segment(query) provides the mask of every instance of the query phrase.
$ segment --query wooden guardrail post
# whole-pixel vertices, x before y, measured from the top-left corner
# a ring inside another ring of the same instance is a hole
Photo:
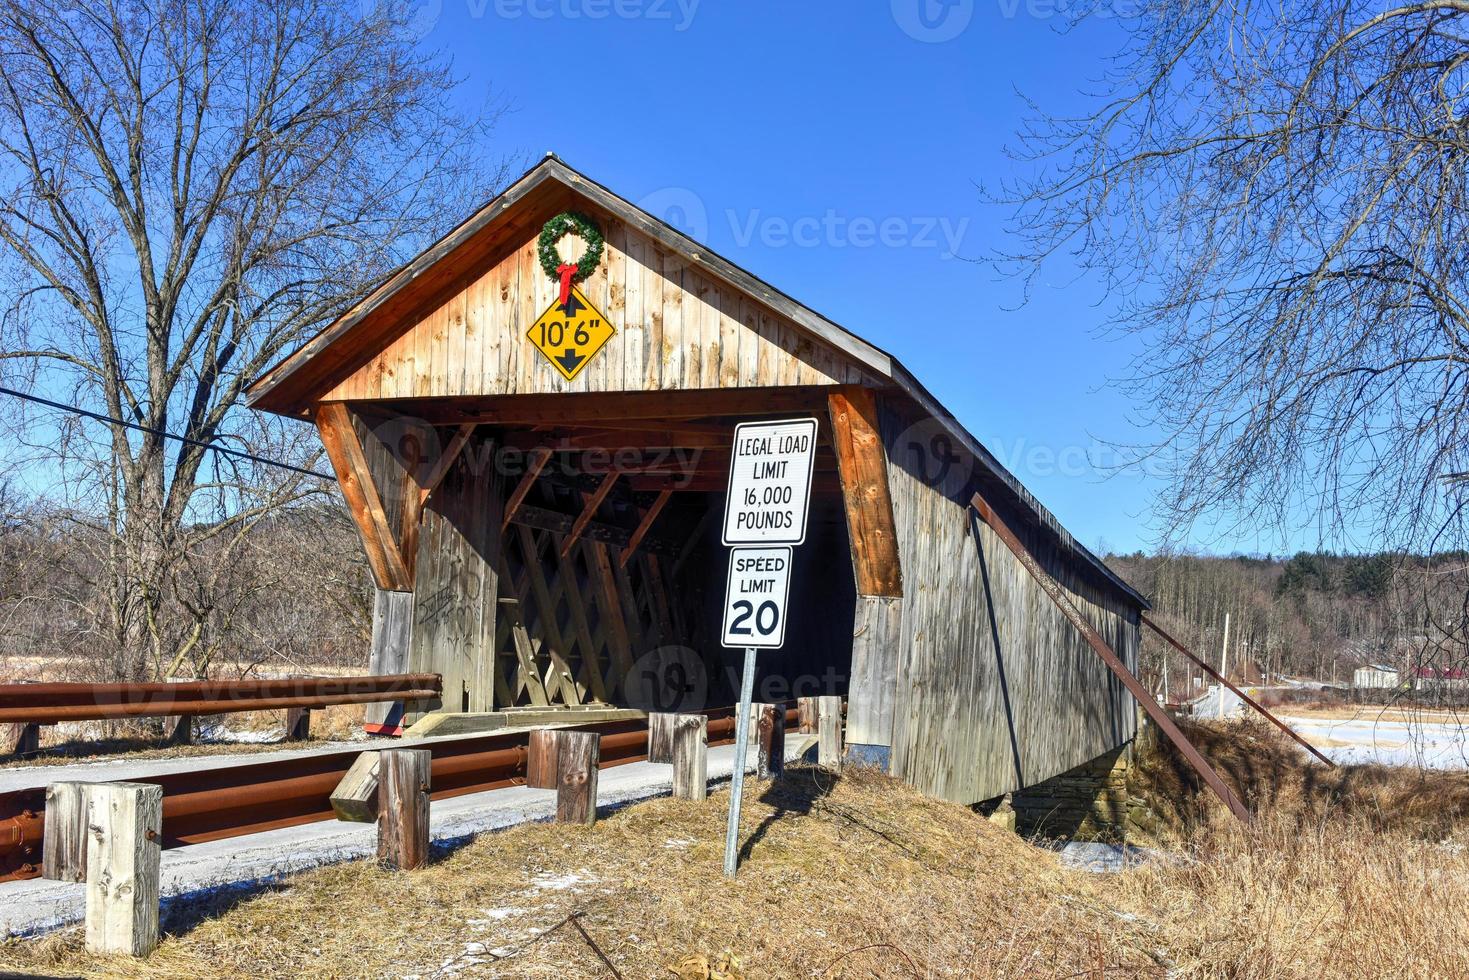
[[[0,727],[0,734],[4,735],[0,742],[0,755],[19,756],[36,753],[39,749],[40,727],[38,723],[15,722]]]
[[[785,711],[782,705],[766,703],[756,705],[757,744],[758,748],[757,777],[763,779],[779,778],[783,772],[785,748]]]
[[[708,740],[708,717],[700,714],[678,714],[673,735],[673,796],[680,799],[703,800],[707,798],[708,785],[707,764]]]
[[[823,696],[818,699],[817,724],[819,739],[819,764],[823,769],[840,770],[842,766],[842,700],[840,696]]]
[[[593,732],[563,731],[556,732],[558,752],[557,822],[592,825],[596,819],[600,734]]]
[[[648,757],[649,762],[673,765],[673,793],[674,798],[700,800],[707,798],[707,782],[708,719],[706,715],[691,713],[650,713],[648,717],[649,744]]]
[[[86,788],[88,832],[86,888],[85,947],[90,953],[123,953],[135,956],[147,956],[158,944],[162,807],[163,791],[159,785],[123,782],[89,784]]]
[[[559,731],[552,729],[537,729],[529,733],[527,755],[527,786],[540,789],[559,789]]]
[[[810,697],[801,697],[797,699],[798,721],[798,734],[817,734],[818,698]]]
[[[162,733],[165,743],[171,746],[191,744],[193,735],[193,726],[194,716],[189,714],[165,715],[162,720]],[[171,677],[166,679],[167,683],[180,683],[193,682],[196,678],[175,678]]]
[[[378,771],[379,810],[378,821],[379,835],[377,857],[382,866],[397,870],[413,870],[424,866],[428,861],[431,770],[432,754],[428,749],[391,749],[380,751]]]
[[[285,730],[284,742],[308,741],[310,737],[310,730],[311,708],[286,708],[285,717]]]
[[[86,860],[88,832],[87,783],[77,782],[53,782],[46,787],[42,843],[42,877],[51,880],[79,883],[86,880],[87,870]]]

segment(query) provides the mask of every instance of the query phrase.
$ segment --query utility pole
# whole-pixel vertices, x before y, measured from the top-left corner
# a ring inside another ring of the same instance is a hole
[[[1220,671],[1221,677],[1227,678],[1230,619],[1230,614],[1226,612],[1224,627]],[[1222,682],[1218,686],[1218,703],[1217,718],[1222,719],[1224,715],[1224,696],[1226,689]]]

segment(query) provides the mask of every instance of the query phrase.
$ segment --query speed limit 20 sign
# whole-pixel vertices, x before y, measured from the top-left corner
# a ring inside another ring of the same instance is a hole
[[[818,425],[814,417],[773,422],[745,423],[736,426],[722,540],[732,548],[725,601],[722,642],[727,647],[778,648],[783,645],[793,546],[804,542]]]
[[[742,547],[731,550],[725,607],[722,644],[728,647],[780,648],[784,642],[785,618],[793,551],[790,547]]]

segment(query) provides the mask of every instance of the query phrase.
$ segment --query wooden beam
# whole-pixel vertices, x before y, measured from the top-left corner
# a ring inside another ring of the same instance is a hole
[[[886,467],[886,453],[879,433],[876,403],[871,389],[858,386],[846,386],[830,392],[828,399],[834,446],[843,492],[857,592],[862,595],[893,597],[902,597],[901,566]]]
[[[438,424],[455,424],[471,421],[501,426],[525,427],[563,425],[603,426],[635,420],[663,422],[723,417],[751,417],[823,409],[828,386],[775,387],[591,393],[543,393],[470,398],[400,400],[382,403],[384,409],[395,410]]]
[[[639,421],[640,428],[616,428],[600,427],[578,428],[557,428],[551,431],[512,431],[505,436],[504,444],[512,449],[529,450],[544,446],[556,451],[596,451],[616,453],[629,449],[641,451],[657,449],[709,449],[728,450],[732,443],[732,428],[716,427],[714,432],[704,431],[704,427],[688,429],[678,422],[655,428]]]
[[[1066,618],[1079,632],[1107,667],[1123,684],[1209,787],[1238,819],[1247,825],[1252,821],[1250,812],[1180,729],[1166,710],[1162,708],[1091,624],[1086,621],[1064,590],[1040,565],[1004,520],[977,491],[971,499],[971,506],[979,518],[1015,556]]]
[[[461,453],[477,427],[475,423],[466,423],[459,426],[448,444],[420,483],[411,468],[406,472],[399,533],[401,551],[410,583],[416,582],[416,561],[423,510],[430,495],[439,485]]]
[[[502,532],[507,529],[535,483],[546,463],[552,454],[550,449],[542,447],[533,451],[527,463],[527,470],[507,501],[502,521]]]
[[[420,505],[439,485],[453,464],[458,458],[477,427],[476,423],[469,422],[460,425],[449,443],[425,478],[420,490]]]
[[[564,535],[569,533],[576,518],[560,512],[523,504],[512,523],[523,526]],[[586,541],[594,541],[624,549],[630,540],[630,532],[624,528],[592,520],[583,530],[582,538]],[[677,554],[679,545],[655,535],[648,535],[643,544],[643,551],[661,553],[671,557]]]
[[[595,492],[587,498],[585,506],[573,525],[568,535],[561,544],[560,556],[563,560],[568,557],[571,550],[598,510],[620,475],[616,470],[606,474]]]
[[[653,523],[672,495],[673,490],[665,488],[660,491],[658,496],[653,503],[643,515],[641,520],[622,552],[619,563],[624,566],[637,550]]]
[[[315,420],[325,448],[338,478],[338,484],[361,537],[377,587],[391,591],[411,591],[412,585],[397,539],[389,525],[379,492],[370,474],[361,443],[353,427],[347,405],[340,403],[323,403],[317,407]]]

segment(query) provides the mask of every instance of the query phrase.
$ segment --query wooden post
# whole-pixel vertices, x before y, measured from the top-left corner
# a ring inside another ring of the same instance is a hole
[[[803,697],[797,699],[798,711],[798,732],[802,734],[817,734],[817,720],[818,710],[817,699],[813,697]]]
[[[162,806],[163,790],[158,785],[121,782],[88,784],[85,791],[88,826],[85,931],[85,947],[90,953],[121,953],[145,957],[158,943]]]
[[[172,746],[192,744],[193,730],[193,715],[167,715],[162,718],[162,734],[165,744]],[[167,683],[181,683],[195,681],[196,677],[168,677]]]
[[[379,775],[380,759],[377,751],[360,753],[329,798],[338,820],[350,822],[372,823],[377,819],[379,798]]]
[[[648,762],[658,764],[672,764],[674,760],[674,734],[679,714],[666,712],[652,712],[647,716],[648,732]]]
[[[779,778],[783,772],[785,748],[785,712],[783,706],[769,703],[756,705],[757,740],[758,748],[757,777],[763,779]]]
[[[526,785],[532,788],[545,789],[559,789],[559,731],[552,729],[538,729],[530,733],[528,748]]]
[[[675,714],[672,760],[673,768],[673,796],[678,799],[703,800],[707,798],[708,779],[707,774],[708,718],[700,714]]]
[[[30,723],[18,722],[9,724],[5,729],[4,743],[0,743],[1,754],[20,756],[39,752],[40,723]]]
[[[285,716],[285,725],[286,729],[284,741],[288,742],[305,741],[309,740],[311,709],[307,708],[287,708]]]
[[[70,882],[82,882],[86,880],[87,833],[88,821],[86,788],[88,784],[79,782],[58,782],[47,785],[43,832],[42,878]]]
[[[559,778],[557,796],[557,822],[591,825],[595,823],[600,745],[600,735],[594,732],[563,731],[557,731]]]
[[[820,740],[819,755],[819,765],[823,768],[840,771],[842,762],[842,705],[840,696],[823,696],[818,699],[818,732]]]
[[[390,749],[379,752],[379,819],[378,862],[388,868],[398,870],[413,870],[424,866],[428,861],[431,770],[432,756],[428,749]]]

